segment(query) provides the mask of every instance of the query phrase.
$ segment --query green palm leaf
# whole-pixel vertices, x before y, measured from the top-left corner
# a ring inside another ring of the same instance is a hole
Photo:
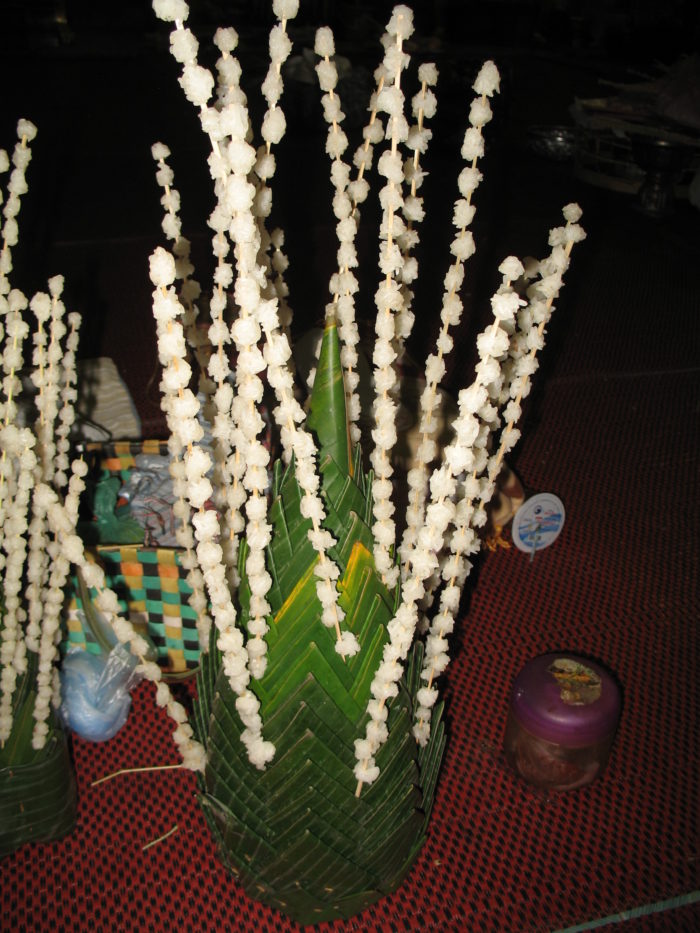
[[[34,725],[33,713],[36,696],[33,686],[37,656],[30,654],[29,670],[21,677],[13,702],[13,727],[9,737],[0,750],[0,859],[27,842],[46,842],[61,838],[73,829],[76,816],[76,787],[65,735],[52,712],[49,720],[50,734],[45,746],[39,750],[32,749],[31,741]]]
[[[422,845],[444,743],[440,706],[435,710],[431,741],[420,753],[410,733],[423,649],[415,650],[397,697],[389,705],[389,739],[376,756],[381,775],[356,798],[354,741],[364,734],[370,687],[388,637],[387,630],[400,594],[388,591],[375,569],[372,554],[371,476],[364,475],[358,450],[351,454],[345,415],[345,400],[336,326],[327,325],[311,401],[309,423],[318,440],[326,525],[337,541],[331,555],[341,569],[339,602],[346,614],[343,624],[356,635],[362,650],[344,661],[335,650],[335,633],[322,625],[313,569],[318,558],[306,535],[312,523],[301,516],[293,460],[285,470],[279,462],[274,470],[270,521],[274,529],[266,560],[274,583],[267,598],[272,606],[266,675],[250,685],[260,700],[264,737],[276,746],[275,758],[262,773],[249,763],[240,735],[243,728],[214,643],[201,663],[195,717],[198,735],[207,748],[207,767],[202,783],[202,805],[226,862],[252,897],[274,906],[303,923],[350,916],[398,886]],[[242,626],[247,625],[249,598],[243,545],[240,557],[239,609]]]

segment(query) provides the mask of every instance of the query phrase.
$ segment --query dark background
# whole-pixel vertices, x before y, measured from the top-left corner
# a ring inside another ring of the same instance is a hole
[[[206,292],[212,265],[206,217],[214,203],[206,166],[207,149],[196,115],[177,85],[178,67],[168,53],[168,26],[156,20],[148,2],[105,3],[5,0],[0,38],[1,145],[11,152],[17,117],[26,116],[39,127],[20,216],[20,242],[13,252],[13,285],[31,294],[56,272],[65,273],[67,304],[84,314],[80,356],[111,355],[134,395],[148,433],[159,433],[154,331],[149,309],[148,253],[162,241],[160,197],[149,147],[158,139],[168,144],[182,202],[183,234],[192,240],[197,275]],[[458,2],[414,3],[416,29],[409,45],[416,61],[436,60],[440,73],[434,141],[424,163],[429,175],[423,190],[428,213],[423,229],[412,353],[419,360],[438,321],[437,297],[446,266],[461,141],[472,96],[471,84],[483,59],[494,58],[502,74],[502,91],[494,103],[495,119],[486,129],[487,152],[474,229],[479,249],[468,273],[464,330],[478,326],[478,315],[497,282],[496,266],[506,253],[537,254],[545,250],[547,229],[559,222],[559,207],[571,199],[581,200],[589,232],[628,199],[578,183],[571,164],[546,161],[529,150],[527,129],[534,125],[571,124],[570,107],[576,97],[598,97],[612,92],[611,82],[634,83],[698,48],[700,14],[696,2]],[[283,99],[289,131],[277,150],[273,222],[284,226],[291,265],[288,275],[296,336],[322,317],[327,281],[334,268],[335,239],[323,122],[316,87],[287,80]],[[351,153],[359,142],[382,34],[392,3],[301,1],[299,17],[289,25],[295,50],[312,47],[315,27],[328,22],[335,30],[337,50],[352,62],[352,74],[340,84]],[[241,38],[238,51],[252,110],[260,109],[258,86],[267,70],[267,34],[273,18],[268,2],[222,3],[193,0],[189,24],[200,38],[200,58],[213,66],[217,53],[210,39],[218,25],[235,25]],[[376,216],[368,203],[358,243],[362,267],[358,313],[369,333],[376,268]],[[685,204],[680,222],[694,235],[697,214]]]

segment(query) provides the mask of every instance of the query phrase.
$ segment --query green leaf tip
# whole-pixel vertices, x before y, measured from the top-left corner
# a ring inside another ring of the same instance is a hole
[[[353,475],[353,469],[342,365],[340,358],[340,346],[336,321],[326,321],[314,383],[310,398],[310,407],[307,423],[316,436],[320,447],[320,461],[329,454],[344,472]]]

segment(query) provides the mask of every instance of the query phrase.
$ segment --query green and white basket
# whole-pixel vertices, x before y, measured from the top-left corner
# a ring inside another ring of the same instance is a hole
[[[180,673],[197,668],[200,653],[195,613],[189,605],[188,598],[192,591],[186,581],[186,573],[179,561],[180,549],[124,544],[102,544],[90,548],[90,552],[104,567],[107,584],[117,593],[122,611],[141,633],[147,634],[157,649],[159,663],[168,673]],[[143,453],[168,456],[167,441],[148,440],[141,442],[118,442],[88,445],[88,456],[96,466],[126,479],[137,455]],[[67,633],[63,648],[77,647],[96,653],[101,650],[85,621],[77,580],[73,576],[65,615]]]

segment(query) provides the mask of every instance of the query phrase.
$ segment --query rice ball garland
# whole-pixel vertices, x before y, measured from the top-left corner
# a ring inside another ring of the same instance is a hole
[[[437,428],[437,422],[433,415],[438,385],[446,370],[444,359],[450,328],[459,323],[463,305],[458,293],[464,278],[464,264],[475,251],[473,236],[468,229],[476,212],[470,200],[477,185],[467,191],[466,195],[456,201],[454,206],[453,221],[457,234],[452,244],[451,251],[455,259],[445,278],[441,317],[442,324],[435,351],[426,362],[426,392],[421,397],[419,428],[421,439],[419,454],[407,476],[408,488],[407,526],[401,544],[402,578],[406,579],[410,574],[410,555],[423,520],[429,461],[428,452],[434,453],[433,439]],[[483,124],[471,125],[465,134],[461,157],[470,162],[470,170],[476,171],[476,165],[483,152]],[[498,73],[493,62],[487,62],[480,71],[475,83],[475,89],[487,86],[494,92],[499,84],[484,77]],[[476,185],[482,176],[478,172]]]
[[[154,262],[154,305],[167,363],[162,382],[170,397],[165,406],[182,449],[188,502],[196,509],[193,522],[197,556],[213,605],[225,670],[235,692],[249,758],[263,768],[275,750],[263,740],[259,706],[248,680],[264,674],[271,579],[263,557],[271,532],[266,510],[267,454],[260,442],[263,371],[278,400],[273,414],[280,430],[283,460],[294,455],[302,515],[312,524],[307,536],[319,558],[314,570],[323,623],[336,632],[336,650],[345,657],[360,649],[352,633],[343,630],[338,595],[339,569],[327,555],[336,542],[326,527],[313,439],[304,427],[305,414],[293,392],[284,273],[287,265],[281,230],[268,235],[264,224],[272,209],[271,179],[277,166],[272,152],[287,128],[282,106],[282,65],[292,49],[285,23],[298,12],[296,1],[274,0],[277,22],[269,36],[269,67],[261,88],[266,103],[257,150],[240,78],[240,66],[231,54],[238,42],[234,31],[217,31],[214,41],[220,51],[216,103],[209,104],[215,80],[198,65],[196,41],[184,28],[186,6],[159,0],[161,15],[175,24],[171,50],[183,67],[182,84],[212,142],[209,165],[218,202],[210,218],[216,262],[210,341],[219,348],[209,359],[208,376],[214,386],[213,430],[232,453],[212,479],[227,486],[231,533],[224,542],[206,502],[213,490],[198,451],[197,430],[187,410],[188,365],[177,358],[183,343],[175,325],[181,316],[167,259]],[[387,737],[387,701],[394,696],[423,609],[441,580],[440,607],[427,631],[414,734],[420,744],[427,742],[437,691],[433,683],[449,664],[449,640],[464,583],[502,456],[518,439],[516,424],[543,339],[543,331],[573,244],[583,237],[576,205],[565,207],[566,226],[550,232],[551,253],[534,281],[513,256],[502,263],[503,284],[492,298],[493,324],[477,339],[478,361],[474,385],[460,393],[455,436],[438,468],[428,469],[438,452],[434,435],[439,388],[454,341],[450,331],[461,320],[464,265],[474,252],[472,198],[482,179],[478,164],[484,152],[483,128],[493,117],[490,102],[501,82],[494,62],[486,62],[477,76],[461,151],[464,159],[453,214],[452,262],[445,276],[440,330],[435,349],[426,362],[426,390],[422,393],[418,461],[409,475],[408,528],[401,544],[402,596],[372,685],[365,734],[355,742],[357,790],[378,777],[375,755]],[[431,63],[419,67],[420,92],[413,98],[413,126],[405,119],[401,75],[409,60],[403,47],[413,28],[411,11],[398,5],[382,40],[385,52],[361,145],[353,157],[355,178],[347,161],[333,34],[327,27],[316,32],[317,75],[322,95],[338,243],[336,272],[330,277],[327,313],[338,321],[352,441],[359,439],[357,328],[355,318],[358,206],[366,199],[374,146],[389,141],[376,166],[385,183],[380,193],[379,284],[375,292],[374,395],[371,463],[375,476],[372,489],[375,566],[390,589],[398,582],[400,568],[394,563],[395,533],[391,455],[396,440],[397,356],[412,327],[412,288],[419,269],[412,254],[425,211],[419,192],[425,174],[420,163],[431,136],[424,122],[434,116],[437,69]],[[245,528],[249,545],[246,568],[251,594],[247,645],[237,625],[223,563],[236,557],[238,536]],[[220,351],[229,335],[237,352],[234,392]],[[233,295],[239,313],[227,335],[223,322],[225,292]],[[177,213],[178,199],[172,192],[162,200],[168,214]],[[488,440],[501,424],[501,408],[505,422],[494,454]],[[513,284],[531,281],[526,304]],[[227,261],[229,237],[234,246],[235,270]],[[161,167],[161,179],[171,185],[169,173]]]

